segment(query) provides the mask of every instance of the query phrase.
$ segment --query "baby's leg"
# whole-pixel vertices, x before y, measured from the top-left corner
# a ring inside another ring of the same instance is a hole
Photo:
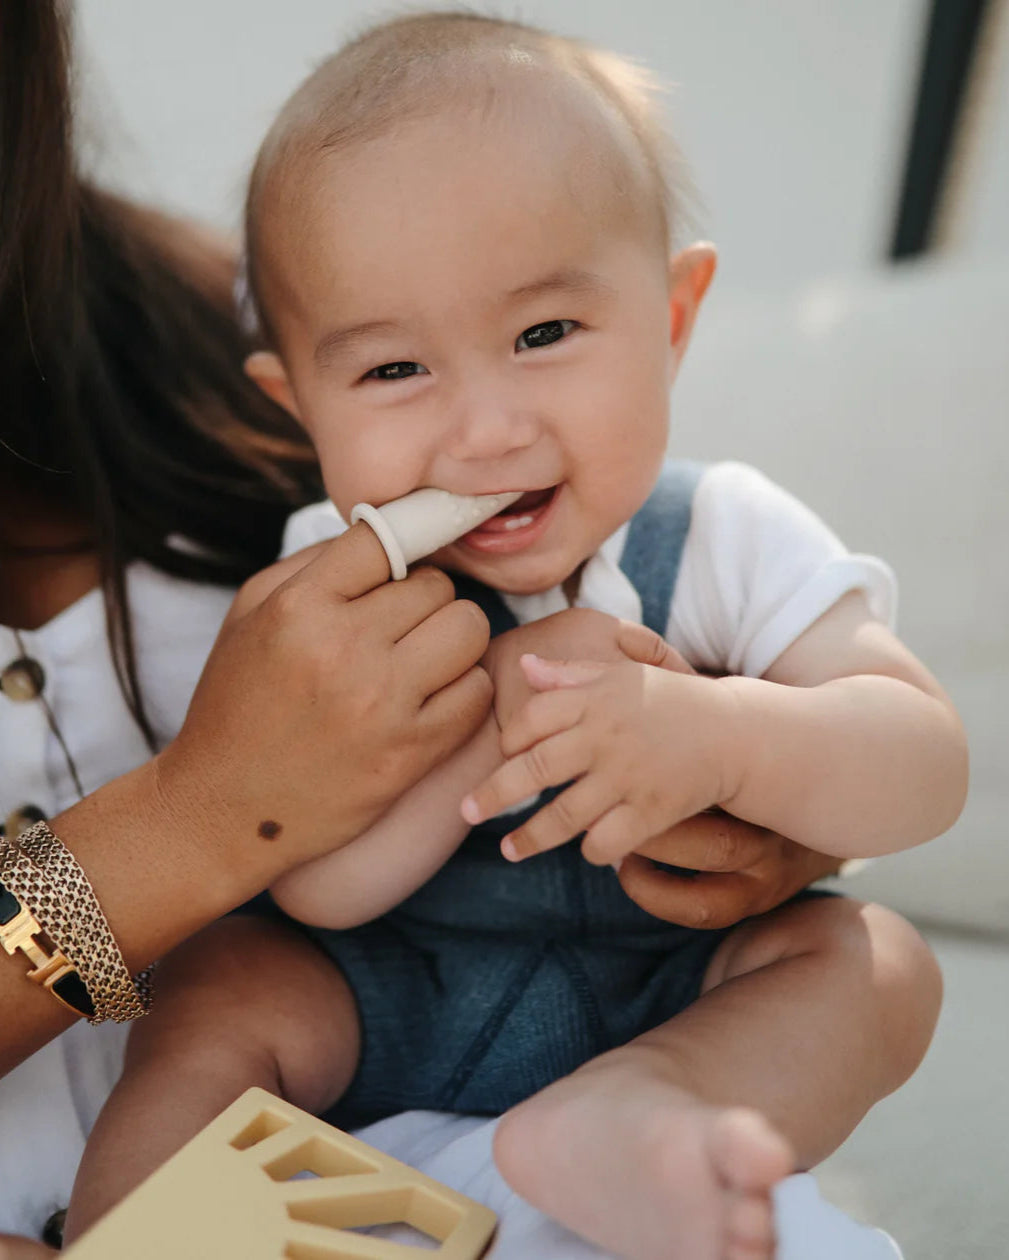
[[[323,1111],[342,1094],[356,1069],[359,1047],[357,1013],[350,990],[335,966],[307,940],[285,925],[251,917],[232,917],[212,925],[180,947],[159,966],[153,1012],[134,1026],[128,1043],[123,1075],[99,1116],[84,1155],[73,1192],[65,1234],[67,1242],[78,1236],[248,1088],[258,1085],[311,1112]]]
[[[702,997],[676,1018],[579,1069],[509,1112],[499,1126],[494,1153],[506,1181],[533,1204],[602,1246],[632,1260],[664,1260],[678,1254],[697,1260],[770,1260],[774,1250],[771,1188],[795,1167],[810,1167],[838,1145],[875,1101],[896,1088],[915,1069],[929,1043],[938,1011],[942,981],[926,944],[908,924],[887,910],[837,898],[796,903],[739,926],[720,946],[708,968]]]
[[[41,1243],[19,1236],[0,1234],[0,1260],[46,1260],[50,1257],[57,1256],[59,1253]]]

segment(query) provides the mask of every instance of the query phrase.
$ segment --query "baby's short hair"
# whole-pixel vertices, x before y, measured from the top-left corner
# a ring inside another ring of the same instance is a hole
[[[320,64],[283,107],[261,147],[250,179],[245,218],[249,294],[260,329],[270,338],[270,263],[262,225],[296,203],[304,161],[378,138],[406,120],[435,114],[453,104],[473,109],[475,89],[478,103],[492,109],[501,74],[531,71],[557,75],[584,88],[595,98],[613,139],[609,152],[596,155],[610,173],[613,192],[667,252],[690,192],[677,150],[663,128],[657,97],[661,89],[652,73],[630,60],[584,42],[516,22],[463,11],[433,11],[402,16],[371,27]]]

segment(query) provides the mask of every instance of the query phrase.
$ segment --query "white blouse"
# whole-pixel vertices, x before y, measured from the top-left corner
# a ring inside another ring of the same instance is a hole
[[[115,673],[107,636],[102,595],[96,588],[37,630],[20,632],[0,625],[0,823],[26,810],[35,817],[49,817],[74,804],[79,795],[71,768],[71,758],[85,794],[143,763],[151,754],[126,705]],[[127,570],[127,591],[134,629],[138,675],[146,709],[160,747],[179,731],[195,685],[234,593],[231,589],[172,578],[139,561]],[[41,694],[33,698],[26,684],[36,679],[42,683]],[[67,746],[64,752],[53,724]]]

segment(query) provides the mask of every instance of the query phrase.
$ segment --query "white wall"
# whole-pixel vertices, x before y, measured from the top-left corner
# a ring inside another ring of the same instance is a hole
[[[918,61],[925,0],[774,0],[538,0],[474,7],[500,11],[606,44],[649,63],[675,87],[669,109],[706,206],[702,226],[723,248],[721,289],[790,289],[824,273],[843,273],[875,265],[885,248]],[[126,188],[224,224],[237,223],[243,174],[273,112],[310,66],[349,32],[390,7],[356,0],[285,0],[177,0],[160,6],[131,0],[78,0],[82,43],[88,54],[84,91],[105,144],[100,167]]]

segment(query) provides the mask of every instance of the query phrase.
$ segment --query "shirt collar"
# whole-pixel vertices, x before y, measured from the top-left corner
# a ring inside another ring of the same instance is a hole
[[[640,623],[642,615],[641,601],[637,592],[619,566],[630,523],[625,523],[601,545],[600,549],[585,562],[574,607],[589,608]],[[519,624],[526,624],[564,610],[570,606],[560,585],[528,596],[502,593],[503,600]]]

